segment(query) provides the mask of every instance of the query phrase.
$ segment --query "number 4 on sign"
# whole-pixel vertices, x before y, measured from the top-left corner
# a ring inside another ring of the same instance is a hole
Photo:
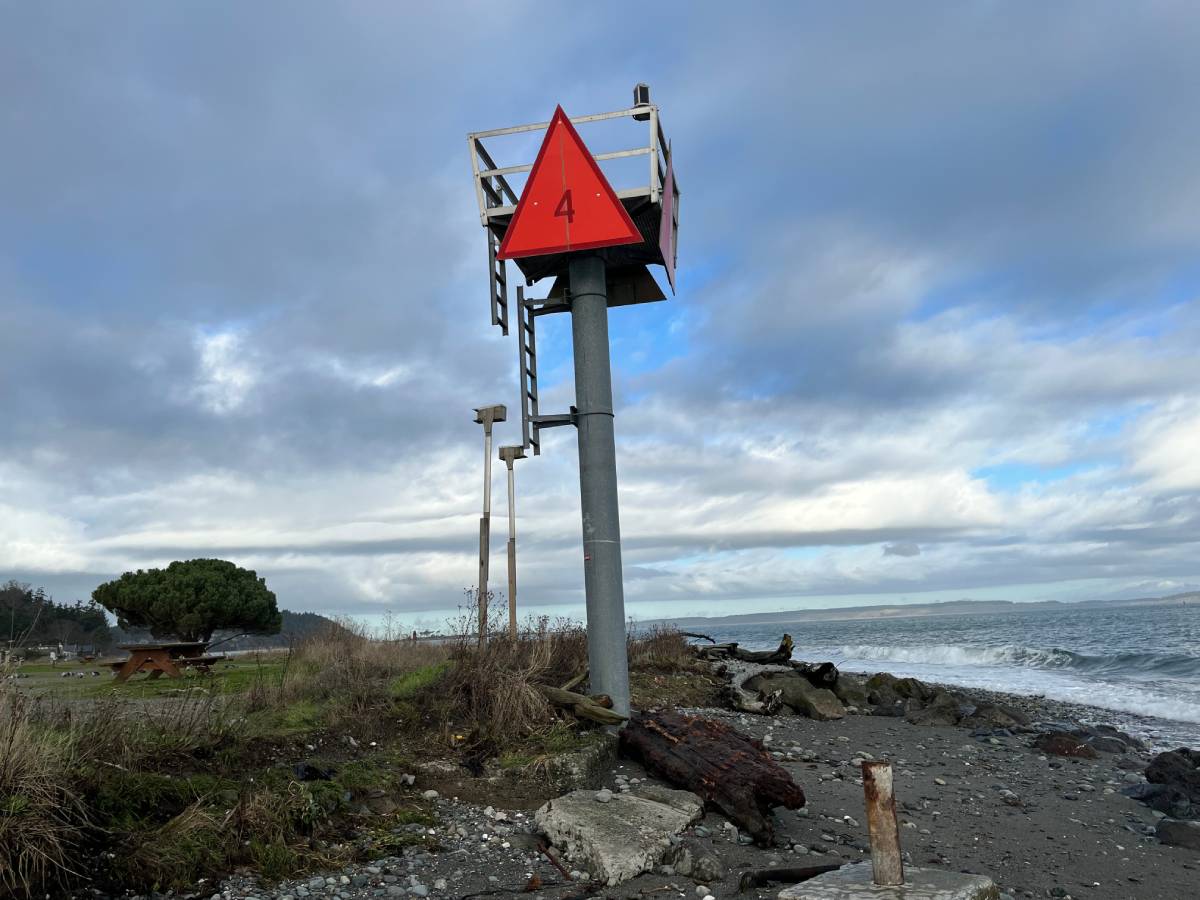
[[[510,259],[642,242],[642,236],[563,110],[559,106],[547,128],[546,135],[497,254],[498,259]]]
[[[567,189],[563,194],[555,211],[555,217],[566,217],[568,224],[574,223],[574,209],[571,203],[571,190]]]

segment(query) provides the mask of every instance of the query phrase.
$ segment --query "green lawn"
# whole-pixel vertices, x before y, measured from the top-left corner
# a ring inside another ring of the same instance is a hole
[[[24,664],[15,670],[24,676],[14,682],[24,691],[37,694],[52,694],[66,698],[91,698],[116,695],[140,698],[176,695],[184,691],[199,690],[223,693],[242,693],[259,684],[265,687],[278,687],[283,673],[286,659],[282,653],[234,657],[217,664],[208,676],[187,669],[183,678],[175,679],[164,676],[152,680],[145,674],[137,674],[124,683],[116,683],[110,667],[86,663],[62,663],[55,665],[41,662]],[[84,673],[84,678],[64,677],[63,673]],[[98,676],[91,675],[93,671],[100,672]]]

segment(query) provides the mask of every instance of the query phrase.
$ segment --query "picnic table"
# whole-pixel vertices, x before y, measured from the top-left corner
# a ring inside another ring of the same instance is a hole
[[[137,672],[146,671],[150,679],[161,677],[164,673],[173,678],[181,678],[185,668],[192,668],[205,674],[209,673],[213,664],[224,659],[223,655],[206,654],[207,642],[178,642],[177,643],[121,645],[119,649],[129,651],[128,659],[105,662],[113,669],[117,682],[124,682]]]

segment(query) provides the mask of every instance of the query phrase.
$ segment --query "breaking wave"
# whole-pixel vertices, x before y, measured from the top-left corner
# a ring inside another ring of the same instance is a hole
[[[1179,654],[1144,652],[1121,652],[1109,654],[1089,655],[1056,648],[1038,648],[1011,644],[989,647],[940,644],[908,646],[863,645],[838,646],[835,652],[847,659],[962,667],[985,666],[1009,666],[1039,669],[1071,670],[1094,675],[1135,675],[1180,678],[1200,677],[1200,657]]]

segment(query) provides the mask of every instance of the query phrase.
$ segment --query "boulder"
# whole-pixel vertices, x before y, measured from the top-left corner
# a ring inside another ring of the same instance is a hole
[[[1159,754],[1151,761],[1145,773],[1148,782],[1162,784],[1175,789],[1186,795],[1193,803],[1200,803],[1200,750],[1182,748]]]
[[[898,700],[914,699],[923,704],[933,699],[937,691],[918,679],[910,677],[899,678],[888,673],[876,673],[868,678],[865,685],[870,702],[875,705],[884,706],[894,705]]]
[[[845,708],[834,692],[827,689],[814,687],[808,680],[797,673],[779,673],[758,676],[746,682],[745,687],[767,695],[777,694],[783,703],[800,715],[823,721],[840,719],[845,716]]]
[[[677,874],[691,878],[698,883],[709,884],[722,880],[724,874],[724,866],[716,856],[705,851],[701,845],[692,841],[682,841],[666,857],[667,864],[672,865]]]
[[[962,717],[961,702],[959,698],[947,691],[939,691],[928,704],[923,706],[916,699],[910,699],[906,705],[905,719],[912,724],[924,726],[952,726],[957,724]]]
[[[895,684],[899,679],[888,673],[875,673],[866,680],[865,687],[870,703],[878,707],[893,708],[900,699],[899,695],[895,689]]]
[[[862,710],[869,709],[871,705],[865,683],[865,679],[858,676],[847,675],[842,673],[832,689],[837,698],[845,705],[855,707]]]
[[[1169,819],[1164,819],[1159,822],[1156,831],[1156,836],[1162,843],[1200,851],[1200,822],[1194,821],[1184,821]]]
[[[962,726],[980,729],[1011,729],[1027,726],[1030,721],[1026,715],[1017,710],[997,704],[984,703],[976,707],[974,711],[960,722]]]
[[[1058,732],[1054,732],[1040,735],[1033,742],[1033,747],[1047,754],[1065,757],[1096,759],[1098,755],[1095,749],[1070,734]]]
[[[642,794],[615,794],[609,803],[597,803],[593,791],[577,790],[548,802],[535,813],[535,823],[573,864],[592,873],[597,880],[612,886],[648,871],[661,864],[673,845],[672,839],[702,815],[703,804],[696,795],[689,792],[656,787]]]

